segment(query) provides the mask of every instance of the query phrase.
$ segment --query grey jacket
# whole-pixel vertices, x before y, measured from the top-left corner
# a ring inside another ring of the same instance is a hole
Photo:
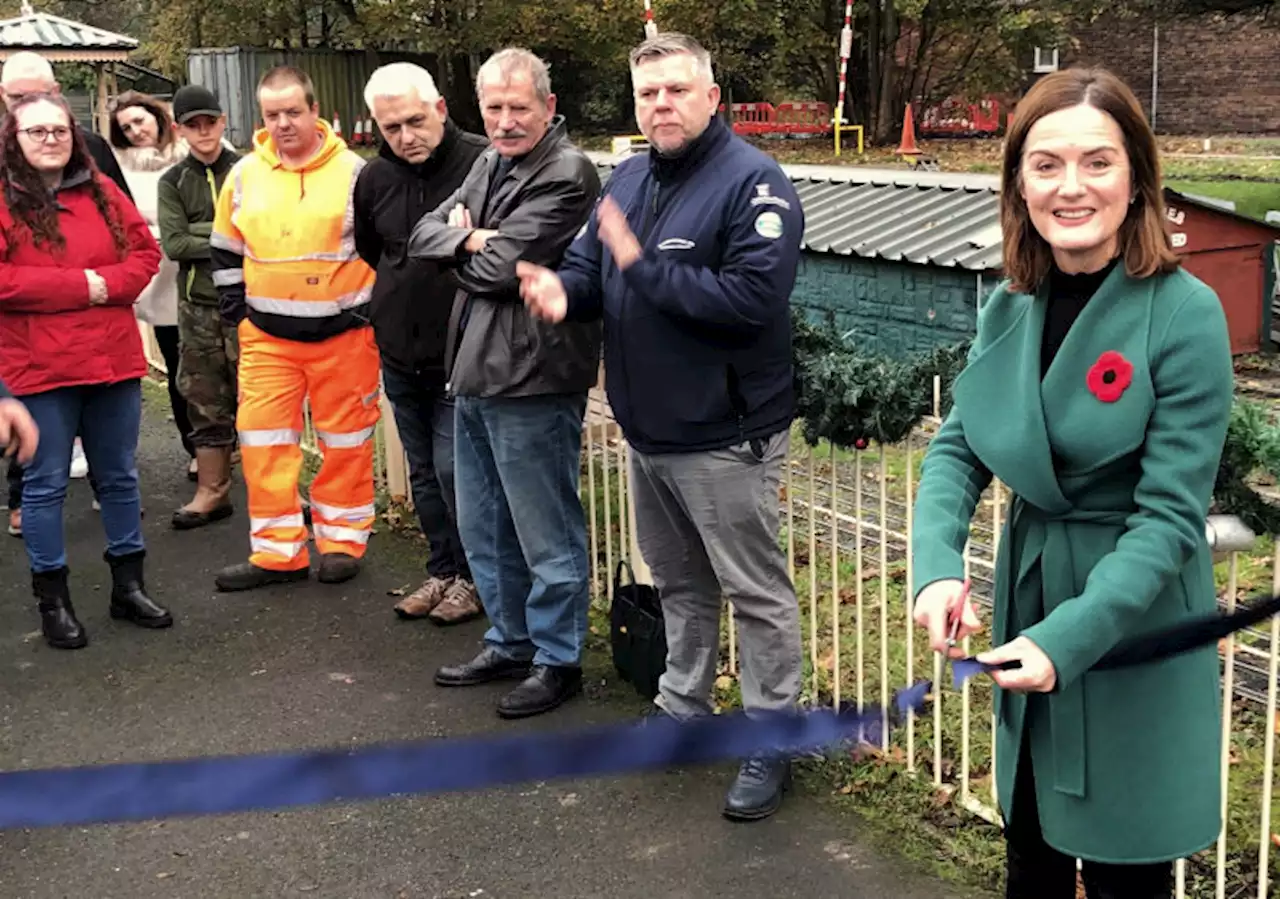
[[[514,397],[585,392],[597,383],[602,333],[600,322],[548,324],[529,315],[520,296],[515,264],[522,259],[554,269],[592,211],[600,190],[600,180],[592,160],[567,140],[563,119],[557,116],[539,144],[495,182],[500,157],[492,146],[478,158],[458,190],[418,223],[409,240],[408,255],[446,266],[460,286],[449,323],[445,359],[450,391],[457,396]],[[468,254],[461,248],[470,231],[446,225],[450,211],[459,201],[469,210],[473,227],[498,230],[479,254]]]

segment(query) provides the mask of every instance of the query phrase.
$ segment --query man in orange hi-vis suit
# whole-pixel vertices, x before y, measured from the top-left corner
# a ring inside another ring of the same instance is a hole
[[[247,590],[275,583],[305,580],[309,575],[308,535],[298,488],[303,456],[300,444],[307,397],[324,460],[310,490],[312,525],[321,560],[317,578],[326,583],[344,582],[357,574],[374,521],[374,430],[379,417],[380,379],[379,355],[365,311],[375,275],[355,251],[352,185],[364,163],[320,117],[309,75],[295,68],[281,65],[264,74],[257,91],[265,128],[253,135],[253,150],[234,167],[220,193],[210,241],[212,268],[224,320],[237,326],[239,342],[237,426],[251,519],[251,554],[248,561],[222,570],[215,581],[220,590]]]

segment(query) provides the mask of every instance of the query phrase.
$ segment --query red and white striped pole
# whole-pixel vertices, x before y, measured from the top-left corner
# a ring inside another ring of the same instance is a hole
[[[644,29],[647,40],[656,36],[658,32],[656,24],[654,21],[651,0],[645,0],[644,4],[645,16],[645,22]]]
[[[845,9],[844,23],[840,36],[840,51],[839,94],[835,117],[835,127],[837,131],[837,147],[839,142],[839,127],[844,124],[844,107],[846,92],[848,59],[851,54],[852,36],[851,18],[852,14],[852,0],[846,0]]]

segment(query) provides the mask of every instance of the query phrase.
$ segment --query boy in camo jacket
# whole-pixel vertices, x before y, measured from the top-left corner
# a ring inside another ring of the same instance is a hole
[[[238,351],[236,330],[222,322],[210,262],[210,238],[217,196],[239,156],[223,139],[227,121],[214,94],[204,87],[189,85],[179,89],[172,100],[175,128],[191,149],[189,155],[162,175],[158,193],[158,217],[164,254],[180,263],[178,312],[180,341],[178,388],[188,403],[197,461],[198,485],[194,499],[174,513],[172,526],[181,530],[197,528],[232,515],[233,509],[229,496],[233,450],[235,446],[237,397],[236,370]]]

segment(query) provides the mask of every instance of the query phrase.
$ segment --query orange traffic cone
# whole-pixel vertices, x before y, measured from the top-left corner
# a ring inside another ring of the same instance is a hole
[[[901,142],[895,153],[899,155],[915,157],[921,155],[922,151],[917,147],[912,107],[907,103],[903,124]]]
[[[342,130],[342,126],[339,114],[335,109],[333,120],[332,127],[334,134],[340,138],[343,136]]]

